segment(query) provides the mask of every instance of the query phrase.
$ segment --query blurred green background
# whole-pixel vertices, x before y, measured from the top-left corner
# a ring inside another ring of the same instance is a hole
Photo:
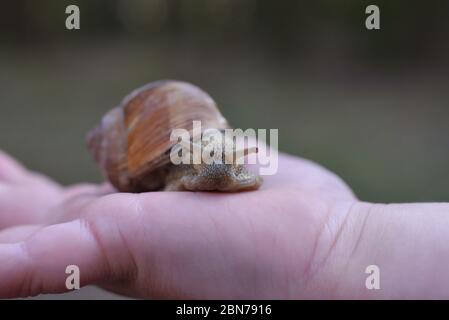
[[[213,96],[230,122],[236,127],[280,128],[280,150],[317,161],[342,176],[362,199],[369,201],[448,201],[449,195],[449,1],[374,1],[381,9],[381,31],[368,31],[365,27],[367,1],[312,1],[166,0],[26,1],[20,0],[0,3],[0,147],[16,156],[32,169],[43,172],[66,184],[84,181],[100,181],[98,170],[84,148],[84,135],[106,111],[117,104],[130,91],[147,82],[163,78],[181,79],[197,84]],[[65,29],[65,6],[76,3],[81,9],[81,30],[71,31]]]
[[[85,149],[84,138],[87,131],[98,122],[103,113],[120,102],[123,97],[136,87],[153,80],[170,78],[194,82],[212,95],[229,121],[237,128],[279,128],[280,150],[317,161],[340,175],[362,200],[386,202],[422,201],[449,201],[449,1],[354,1],[168,0],[98,0],[94,1],[20,0],[0,3],[0,146],[34,170],[42,172],[65,184],[87,181],[102,181],[99,171]],[[368,31],[365,27],[365,7],[370,4],[379,5],[381,13],[381,31]],[[81,30],[71,31],[65,29],[65,7],[76,3],[81,9]],[[86,297],[97,297],[97,292],[84,291]]]

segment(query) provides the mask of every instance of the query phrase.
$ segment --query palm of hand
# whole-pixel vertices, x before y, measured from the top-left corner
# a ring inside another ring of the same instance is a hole
[[[83,186],[63,188],[44,178],[28,172],[4,154],[0,156],[0,261],[6,261],[0,268],[0,297],[11,297],[33,295],[44,292],[65,292],[66,266],[74,264],[80,267],[82,285],[94,283],[113,291],[132,296],[166,298],[292,298],[301,296],[305,289],[317,286],[313,281],[315,273],[320,267],[320,258],[331,248],[335,235],[329,226],[330,219],[341,222],[357,200],[347,186],[335,175],[310,162],[285,155],[280,156],[278,174],[266,178],[263,187],[258,191],[233,194],[160,192],[137,194],[112,193],[107,187]]]

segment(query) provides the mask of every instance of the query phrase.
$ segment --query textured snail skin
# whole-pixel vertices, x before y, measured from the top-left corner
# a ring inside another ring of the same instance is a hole
[[[262,183],[262,179],[246,170],[243,165],[211,164],[203,164],[199,165],[180,165],[171,170],[168,176],[165,191],[209,191],[232,192],[255,190],[259,188]]]
[[[172,129],[186,129],[192,134],[194,121],[201,121],[202,130],[215,129],[222,130],[230,127],[221,114],[212,98],[200,88],[185,82],[170,80],[163,80],[150,83],[135,90],[125,98],[119,106],[109,111],[102,119],[99,125],[90,131],[87,137],[87,145],[90,152],[110,182],[118,191],[138,193],[152,191],[210,191],[233,192],[258,189],[262,183],[262,178],[248,171],[242,164],[229,164],[211,163],[174,165],[169,159],[170,150],[176,143],[169,141]]]
[[[225,164],[225,155],[224,151],[219,157],[222,163],[216,163],[208,164],[204,163],[198,164],[189,164],[173,165],[166,176],[165,191],[212,191],[231,192],[255,190],[259,188],[263,182],[262,178],[246,169],[244,165],[235,163],[229,164]],[[222,146],[216,149],[226,150],[226,143],[229,147],[234,142],[224,140]]]

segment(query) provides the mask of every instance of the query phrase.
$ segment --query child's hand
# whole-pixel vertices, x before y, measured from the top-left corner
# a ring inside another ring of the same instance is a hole
[[[315,164],[298,158],[280,155],[279,173],[266,178],[261,190],[233,194],[156,192],[139,194],[114,193],[109,186],[80,185],[64,189],[53,182],[27,171],[3,153],[0,157],[0,297],[20,297],[45,293],[65,292],[66,269],[68,265],[79,265],[82,285],[96,284],[115,292],[131,296],[150,298],[279,298],[400,297],[449,297],[449,285],[434,280],[435,272],[441,269],[447,279],[449,227],[449,205],[383,206],[359,202],[350,190],[338,177]],[[382,289],[376,293],[365,289],[365,267],[375,263],[382,269]],[[419,273],[418,290],[414,290],[406,266]]]

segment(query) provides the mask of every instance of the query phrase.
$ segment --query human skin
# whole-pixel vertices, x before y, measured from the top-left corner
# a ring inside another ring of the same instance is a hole
[[[29,171],[5,153],[0,153],[0,298],[26,297],[44,293],[66,292],[66,266],[77,265],[80,269],[82,286],[95,284],[114,292],[133,297],[152,298],[228,299],[235,298],[264,299],[337,298],[449,298],[449,204],[373,204],[360,201],[340,178],[315,163],[295,157],[280,154],[278,174],[268,177],[259,191],[232,194],[179,192],[157,192],[137,194],[116,193],[109,185],[82,185],[63,187],[45,177]],[[364,272],[369,264],[380,267],[380,290],[368,290],[364,284],[368,275]]]

